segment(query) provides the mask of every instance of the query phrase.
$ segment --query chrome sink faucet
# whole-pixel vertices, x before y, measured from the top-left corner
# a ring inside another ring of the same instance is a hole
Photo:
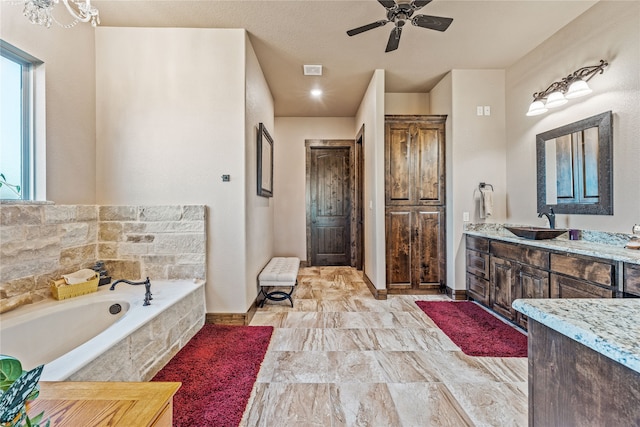
[[[150,300],[153,300],[150,288],[151,285],[148,276],[145,281],[137,282],[130,281],[123,279],[118,280],[112,283],[110,289],[111,291],[115,290],[115,287],[118,283],[123,282],[132,285],[145,285],[145,297],[144,301],[143,306],[147,306],[150,305]]]
[[[555,229],[555,215],[553,209],[554,208],[550,208],[550,212],[549,213],[543,212],[539,213],[538,216],[540,219],[542,216],[546,216],[549,222],[550,229]]]

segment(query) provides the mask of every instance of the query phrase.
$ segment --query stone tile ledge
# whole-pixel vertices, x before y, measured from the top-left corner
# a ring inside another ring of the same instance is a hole
[[[640,322],[640,299],[520,299],[513,302],[513,308],[544,325],[639,373],[640,373],[640,330],[637,326]]]
[[[631,238],[632,234],[598,232],[586,230],[581,230],[581,240],[568,240],[568,232],[556,238],[547,240],[532,240],[518,237],[507,230],[505,226],[524,226],[513,224],[466,224],[464,234],[494,239],[533,246],[545,249],[567,252],[617,261],[621,261],[634,264],[640,264],[640,251],[624,248],[625,243]]]

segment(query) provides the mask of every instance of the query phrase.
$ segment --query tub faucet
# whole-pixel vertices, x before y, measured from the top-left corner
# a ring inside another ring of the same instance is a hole
[[[550,208],[550,212],[549,213],[543,212],[539,213],[538,216],[540,219],[542,216],[546,216],[549,222],[550,229],[555,229],[555,215],[553,209],[554,208]]]
[[[144,301],[143,306],[147,306],[150,305],[150,300],[153,300],[150,288],[151,285],[148,276],[145,281],[136,282],[130,281],[123,279],[118,280],[112,283],[110,289],[111,291],[115,290],[115,287],[118,283],[123,282],[132,285],[145,285],[145,297]]]

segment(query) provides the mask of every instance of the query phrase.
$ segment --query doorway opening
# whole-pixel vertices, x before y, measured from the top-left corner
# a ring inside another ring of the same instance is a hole
[[[364,261],[363,228],[364,224],[362,204],[363,170],[363,146],[364,133],[362,128],[357,140],[305,140],[306,160],[306,221],[307,261],[310,266],[350,266],[361,269]]]

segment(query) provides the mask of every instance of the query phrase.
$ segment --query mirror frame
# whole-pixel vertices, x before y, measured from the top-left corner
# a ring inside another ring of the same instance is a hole
[[[612,167],[613,163],[612,112],[609,111],[536,135],[537,183],[537,213],[548,212],[553,207],[554,213],[567,214],[613,215],[613,174]],[[587,204],[575,203],[561,203],[553,205],[547,204],[545,159],[545,141],[584,130],[593,127],[598,127],[599,140],[598,147],[598,184],[599,202]]]

